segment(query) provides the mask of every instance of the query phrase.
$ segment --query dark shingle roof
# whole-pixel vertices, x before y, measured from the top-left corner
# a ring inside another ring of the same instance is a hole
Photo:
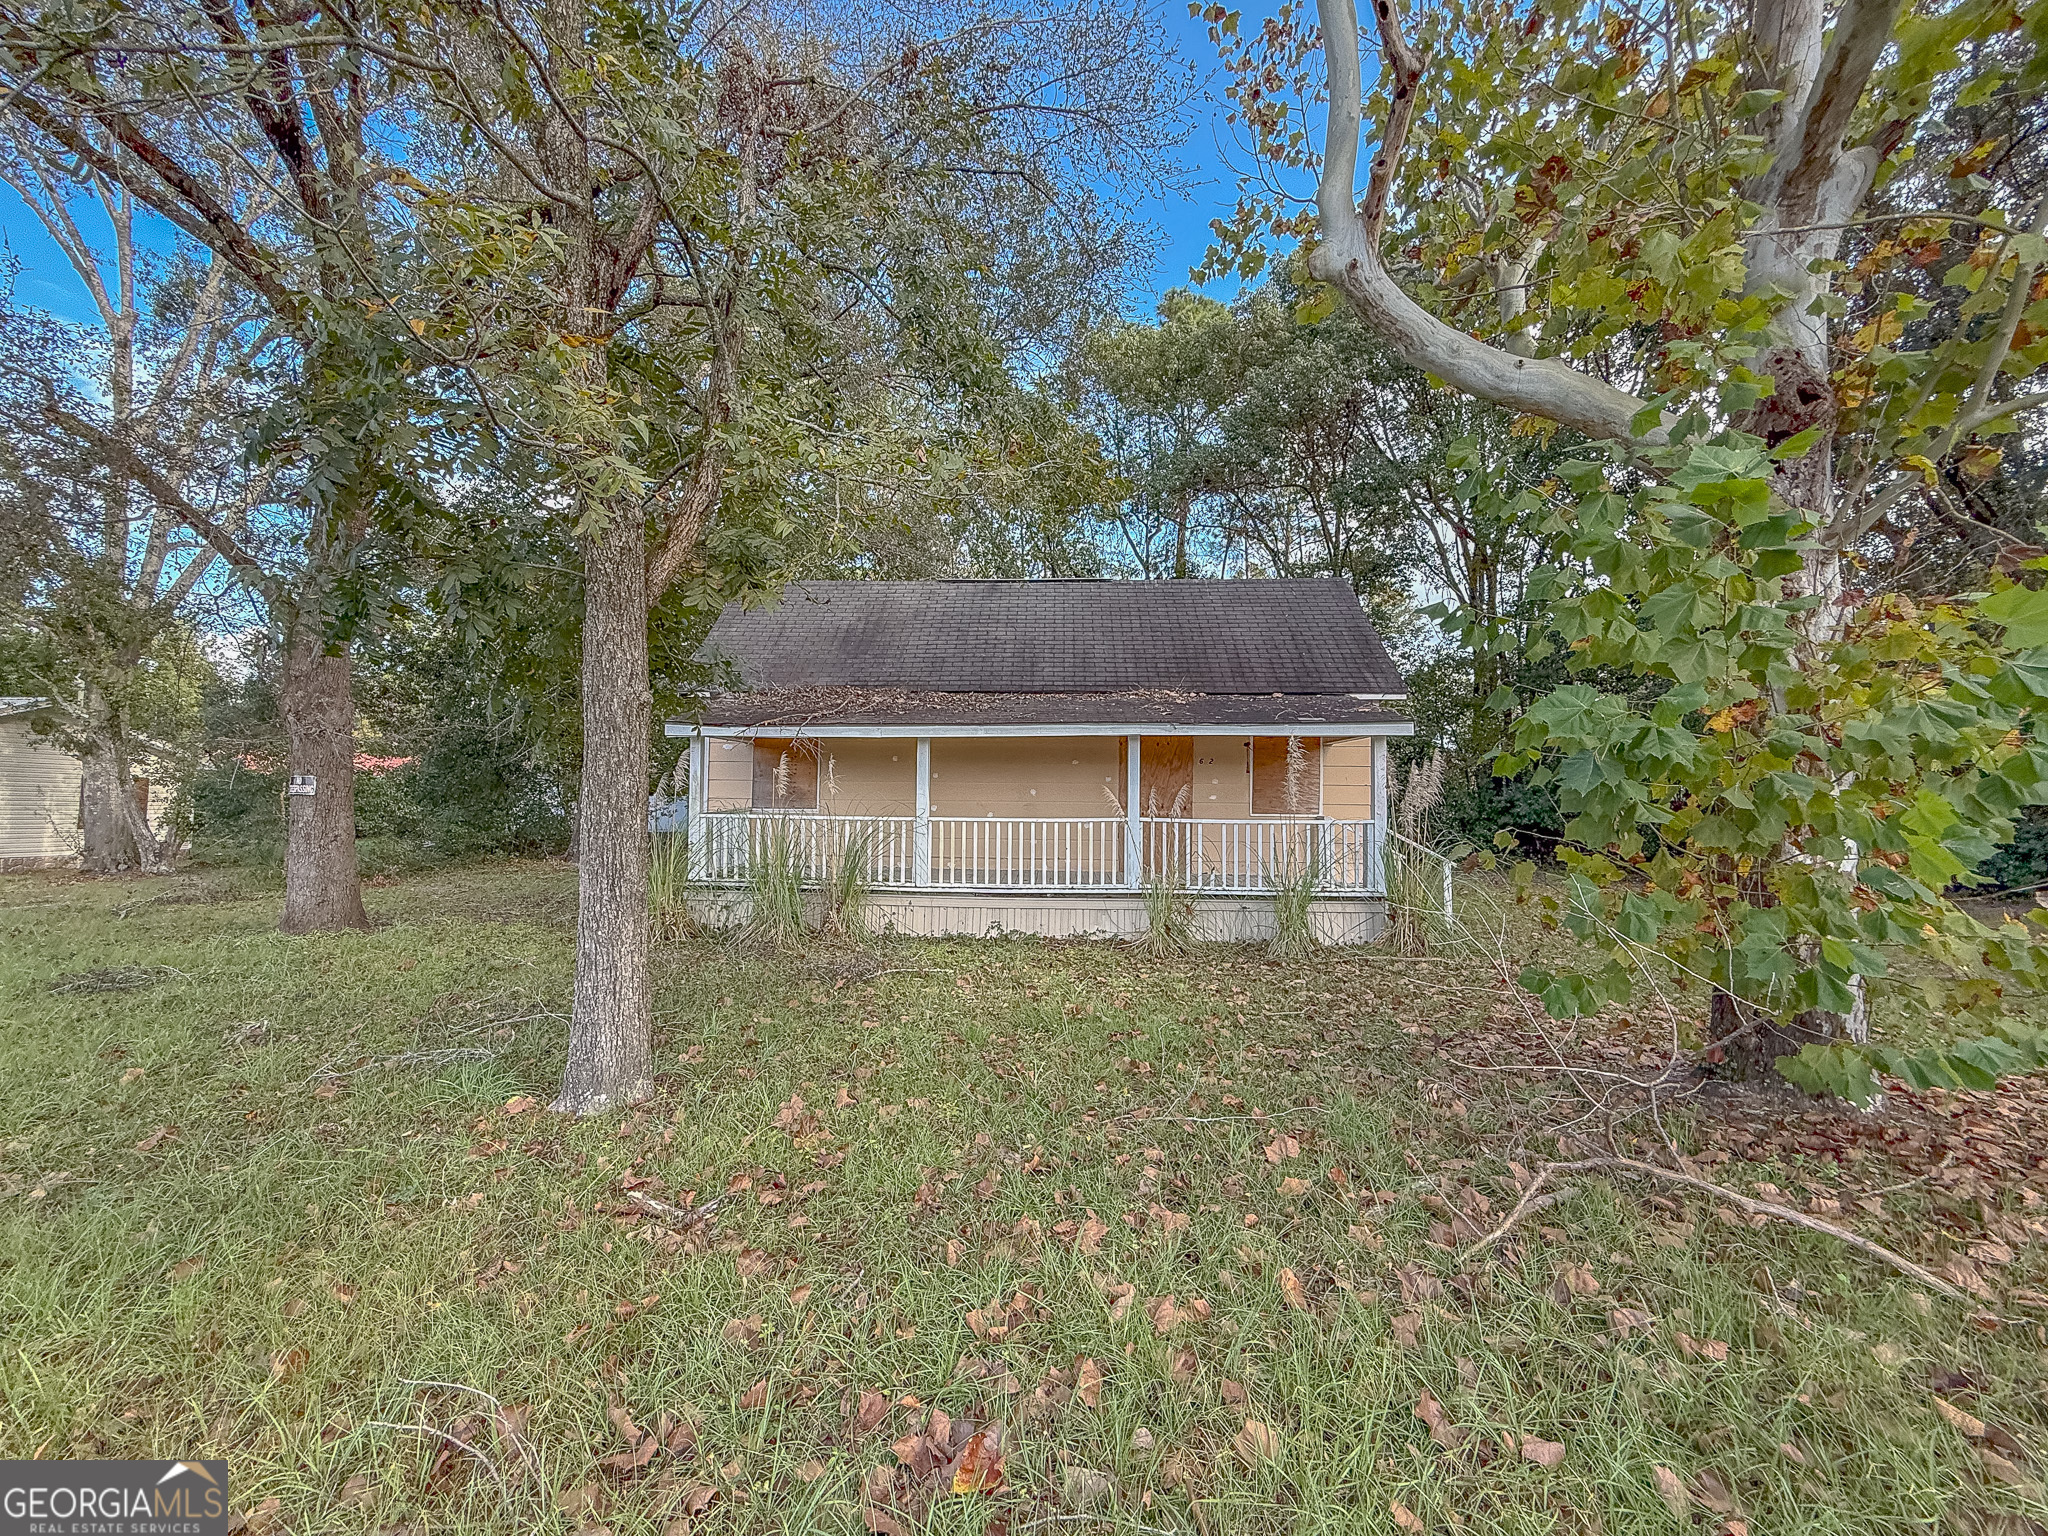
[[[856,687],[936,693],[1073,694],[1154,690],[1217,695],[1401,695],[1406,687],[1347,583],[1337,578],[1221,581],[824,581],[792,583],[773,608],[727,608],[709,634],[701,657],[730,669],[722,682],[750,691]]]
[[[723,694],[709,700],[701,723],[714,726],[778,729],[798,734],[826,727],[1030,726],[1110,723],[1184,728],[1194,726],[1308,726],[1364,730],[1408,723],[1406,716],[1346,695],[1216,695],[1163,692],[1057,694],[932,692],[842,687]]]

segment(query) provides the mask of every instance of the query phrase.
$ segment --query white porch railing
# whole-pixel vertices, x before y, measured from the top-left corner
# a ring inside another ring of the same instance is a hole
[[[710,883],[743,883],[757,860],[778,855],[794,861],[805,883],[825,883],[848,856],[864,856],[871,885],[887,889],[1041,892],[1132,890],[1165,878],[1195,894],[1264,894],[1312,873],[1317,890],[1334,895],[1385,895],[1383,829],[1372,821],[1143,818],[1139,821],[1139,868],[1130,869],[1130,824],[1123,817],[1075,818],[836,816],[744,811],[703,815],[704,846],[694,876]]]

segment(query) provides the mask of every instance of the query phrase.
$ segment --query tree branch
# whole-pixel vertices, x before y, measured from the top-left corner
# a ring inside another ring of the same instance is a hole
[[[1368,189],[1362,212],[1365,238],[1376,252],[1381,244],[1385,214],[1393,180],[1413,117],[1426,60],[1408,43],[1393,0],[1371,0],[1393,86],[1388,116],[1369,172]]]
[[[1317,0],[1328,69],[1330,100],[1323,175],[1317,197],[1321,242],[1309,257],[1312,275],[1337,287],[1363,320],[1404,361],[1466,393],[1516,411],[1552,420],[1596,439],[1659,444],[1666,437],[1661,425],[1639,434],[1634,424],[1650,403],[1555,360],[1522,357],[1473,338],[1432,316],[1403,291],[1383,265],[1378,246],[1354,202],[1358,147],[1363,125],[1363,90],[1359,52],[1360,38],[1354,0]],[[1399,24],[1389,22],[1382,39],[1399,39]],[[1374,0],[1390,18],[1396,0]],[[1383,155],[1391,181],[1393,156]]]
[[[1945,1296],[1967,1303],[1972,1299],[1961,1289],[1914,1262],[1853,1231],[1784,1205],[1757,1200],[1696,1176],[1636,1159],[1614,1156],[1543,1165],[1510,1214],[1495,1229],[1466,1248],[1459,1256],[1461,1261],[1503,1239],[1525,1215],[1554,1201],[1539,1198],[1539,1193],[1555,1177],[1618,1171],[1692,1188],[1753,1215],[1761,1215],[1834,1238]]]
[[[1776,222],[1798,224],[1813,218],[1825,183],[1837,172],[1843,140],[1853,112],[1891,35],[1899,8],[1899,0],[1849,0],[1836,22],[1819,72],[1799,116],[1796,134],[1789,123],[1786,144],[1797,152],[1781,156],[1767,178],[1765,195],[1757,199],[1782,217]]]

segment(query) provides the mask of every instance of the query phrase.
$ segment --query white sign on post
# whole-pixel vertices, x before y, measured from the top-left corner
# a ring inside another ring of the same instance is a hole
[[[312,775],[294,775],[289,778],[287,792],[288,796],[315,796],[317,791],[317,777]]]

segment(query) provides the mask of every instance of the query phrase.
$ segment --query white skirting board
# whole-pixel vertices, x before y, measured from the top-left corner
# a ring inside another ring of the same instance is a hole
[[[920,937],[1029,935],[1062,938],[1132,939],[1145,933],[1147,920],[1143,898],[1098,894],[1072,895],[882,892],[869,898],[867,918],[874,932]],[[1192,901],[1194,936],[1207,941],[1262,942],[1274,936],[1272,901],[1254,897],[1196,897]],[[1385,925],[1385,902],[1379,898],[1338,898],[1315,901],[1309,915],[1319,942],[1332,945],[1371,943],[1380,937]],[[743,925],[750,915],[751,898],[742,890],[699,890],[689,895],[691,917],[713,929]]]

